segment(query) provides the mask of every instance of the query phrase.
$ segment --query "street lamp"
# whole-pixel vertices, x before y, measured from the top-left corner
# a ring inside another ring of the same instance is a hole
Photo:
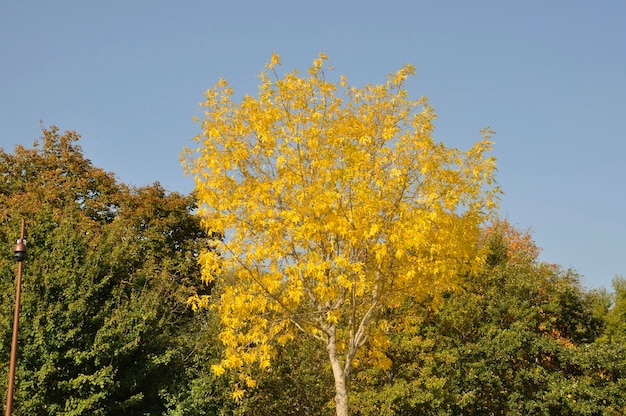
[[[25,221],[22,219],[21,226],[21,235],[14,249],[14,253],[15,259],[18,263],[18,269],[16,287],[16,295],[12,340],[9,370],[9,375],[7,397],[5,416],[11,416],[14,388],[14,380],[17,350],[18,332],[20,306],[21,290],[21,286],[23,266],[23,262],[26,257],[26,241],[24,237],[25,229]]]

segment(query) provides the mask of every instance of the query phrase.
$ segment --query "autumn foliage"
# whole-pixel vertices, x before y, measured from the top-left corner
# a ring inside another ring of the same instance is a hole
[[[234,369],[243,375],[234,396],[242,397],[244,389],[256,385],[245,369],[255,365],[262,369],[270,367],[275,347],[304,334],[316,338],[327,351],[335,379],[337,414],[347,414],[347,382],[356,354],[367,344],[374,365],[390,365],[384,355],[386,342],[379,310],[399,306],[407,296],[426,297],[454,287],[456,275],[477,270],[484,263],[482,254],[476,250],[480,225],[490,218],[495,208],[498,190],[494,182],[495,161],[488,154],[492,144],[488,129],[467,153],[436,142],[432,137],[435,114],[426,99],[409,100],[404,81],[415,72],[409,64],[387,78],[385,84],[354,87],[343,75],[334,82],[328,80],[327,56],[321,54],[304,75],[296,71],[278,75],[279,57],[275,54],[260,77],[258,96],[246,95],[238,103],[233,100],[234,91],[224,79],[207,91],[197,150],[186,153],[186,169],[195,178],[204,226],[224,237],[214,241],[216,250],[208,250],[200,257],[205,281],[212,281],[218,273],[228,272],[235,276],[219,297],[211,300],[223,323],[220,338],[225,347],[224,360],[213,368],[216,373]],[[206,306],[209,298],[192,298],[194,306]]]
[[[244,99],[278,115],[253,127],[272,125],[278,132],[272,155],[263,163],[254,158],[272,151],[246,150],[249,159],[228,159],[239,137],[227,128],[239,125],[240,142],[256,146],[258,133],[245,120],[264,119],[230,102],[229,121],[210,118],[223,105],[209,104],[204,125],[231,136],[232,143],[200,135],[198,150],[190,153],[187,168],[195,170],[204,205],[198,212],[196,196],[166,192],[158,183],[141,188],[130,187],[91,163],[81,152],[78,133],[44,129],[32,149],[18,145],[12,154],[0,148],[0,243],[7,250],[0,258],[0,305],[6,313],[0,315],[0,377],[6,380],[15,292],[15,264],[11,251],[24,218],[29,251],[24,266],[14,415],[94,415],[149,414],[201,416],[206,414],[267,415],[322,415],[352,412],[361,416],[515,414],[624,415],[626,408],[626,279],[616,275],[613,293],[587,288],[577,272],[543,262],[530,233],[491,216],[497,191],[493,183],[493,162],[484,152],[490,147],[486,137],[467,152],[446,148],[420,132],[430,131],[433,115],[425,100],[411,104],[403,97],[403,73],[392,75],[383,86],[350,87],[340,79],[312,98],[341,101],[316,130],[307,121],[303,100],[292,104],[303,91],[318,91],[329,72],[322,56],[305,78],[296,73],[278,76],[276,56],[265,79],[269,102],[249,97]],[[350,136],[335,141],[334,132],[365,131],[408,105],[416,115],[397,119],[396,135],[387,141],[372,133],[372,141]],[[214,171],[216,183],[231,184],[231,188],[213,188],[212,177],[200,174],[214,154],[227,171]],[[289,134],[299,130],[316,139],[315,149],[307,138],[295,143]],[[218,209],[207,202],[212,191],[225,200]],[[312,99],[310,112],[328,108]],[[338,122],[339,118],[355,121],[351,130]],[[408,164],[410,151],[419,163]],[[398,104],[386,112],[386,102]],[[210,285],[200,285],[200,273]],[[205,143],[216,145],[207,154]]]

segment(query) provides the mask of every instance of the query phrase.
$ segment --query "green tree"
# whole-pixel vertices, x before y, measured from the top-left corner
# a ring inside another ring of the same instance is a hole
[[[614,415],[623,413],[626,396],[623,392],[624,361],[623,345],[603,345],[595,342],[602,332],[603,322],[596,310],[604,301],[596,293],[583,290],[577,274],[536,260],[538,250],[526,233],[517,231],[503,222],[489,232],[486,243],[490,250],[488,271],[477,275],[467,275],[465,290],[450,292],[439,309],[429,308],[427,303],[409,300],[398,313],[390,316],[391,344],[387,353],[393,364],[387,371],[358,371],[355,377],[354,407],[358,414],[367,415]]]
[[[269,371],[263,371],[255,375],[258,380],[258,385],[251,393],[250,397],[246,399],[246,406],[251,410],[249,414],[263,416],[283,415],[289,416],[330,414],[333,410],[334,405],[331,399],[333,395],[333,377],[327,370],[327,358],[325,353],[313,339],[304,338],[298,345],[288,344],[277,348],[277,355]]]
[[[117,181],[113,175],[93,166],[76,143],[80,137],[74,132],[61,133],[54,127],[45,131],[33,149],[17,146],[13,155],[0,150],[0,244],[11,248],[19,221],[25,217],[29,256],[25,262],[18,363],[14,409],[15,415],[77,415],[162,414],[170,407],[175,407],[174,392],[188,385],[185,373],[185,360],[193,351],[178,335],[198,330],[200,324],[185,305],[187,297],[206,289],[196,286],[194,278],[199,272],[196,256],[206,244],[206,236],[193,212],[196,198],[167,192],[158,184],[141,188],[131,188]],[[3,340],[1,371],[6,371],[11,334],[9,318],[15,290],[13,278],[0,281],[1,306],[6,312],[0,320],[0,336]],[[0,268],[6,277],[14,275],[15,263],[7,256],[0,259]]]
[[[602,341],[609,343],[616,342],[624,342],[626,339],[626,280],[621,276],[616,276],[613,280],[612,284],[613,288],[613,293],[609,296],[605,313],[603,315],[606,322],[606,327],[602,339]]]

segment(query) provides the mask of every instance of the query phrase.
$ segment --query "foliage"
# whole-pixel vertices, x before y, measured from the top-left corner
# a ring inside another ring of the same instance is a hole
[[[595,311],[601,299],[593,292],[584,292],[576,274],[536,260],[537,249],[526,232],[517,232],[506,223],[501,223],[489,231],[486,243],[490,249],[490,268],[484,273],[468,278],[464,291],[450,293],[439,310],[429,309],[425,303],[409,300],[400,311],[389,319],[393,334],[388,354],[393,363],[387,371],[359,371],[355,378],[353,402],[358,415],[409,415],[414,414],[437,415],[530,415],[588,415],[623,414],[626,398],[622,393],[626,368],[622,344],[600,344],[595,342],[603,331],[603,323]]]
[[[246,94],[238,104],[232,100],[233,91],[224,79],[207,91],[198,150],[187,152],[185,164],[189,173],[195,177],[204,228],[225,235],[200,257],[205,281],[211,281],[223,270],[233,271],[237,277],[213,303],[222,320],[220,339],[225,345],[224,360],[213,368],[218,375],[228,369],[241,372],[241,383],[233,395],[243,398],[244,390],[256,385],[249,368],[269,369],[276,348],[303,334],[314,337],[328,354],[335,381],[337,413],[347,414],[347,380],[357,353],[367,344],[372,365],[388,366],[384,353],[387,344],[384,327],[378,319],[380,309],[399,307],[409,294],[419,298],[452,288],[459,273],[475,271],[485,262],[476,248],[480,225],[491,216],[498,191],[493,178],[494,160],[485,154],[491,149],[490,130],[482,131],[483,136],[467,153],[435,142],[432,137],[434,112],[425,99],[409,101],[404,83],[414,71],[410,64],[388,77],[386,84],[351,87],[344,76],[334,83],[326,79],[326,57],[322,53],[304,76],[295,71],[280,77],[275,70],[281,61],[276,54],[267,66],[274,78],[263,71],[257,98]],[[196,306],[207,305],[207,299],[195,298]]]
[[[613,343],[625,342],[626,338],[626,280],[621,276],[616,276],[613,280],[613,292],[607,300],[608,305],[604,316],[606,321],[606,328],[602,338],[602,342]]]
[[[186,299],[198,291],[192,278],[199,273],[197,254],[205,244],[205,235],[192,211],[195,207],[195,197],[165,192],[159,184],[136,189],[117,182],[113,175],[93,166],[76,143],[80,136],[73,132],[59,133],[56,128],[43,131],[43,136],[31,150],[18,145],[13,155],[0,150],[0,243],[12,248],[21,218],[26,218],[28,257],[25,262],[18,362],[14,408],[15,415],[80,415],[163,414],[169,404],[166,399],[168,392],[185,385],[184,372],[185,358],[192,352],[180,341],[180,332],[197,330],[199,323],[185,306]],[[11,331],[10,319],[15,290],[12,278],[0,282],[1,303],[4,313],[0,323],[3,356],[8,360]],[[6,276],[14,275],[14,262],[7,256],[0,259],[0,268]],[[7,362],[3,360],[2,371],[6,371]]]
[[[485,267],[472,267],[469,257],[449,266],[452,280],[427,274],[429,266],[444,264],[436,256],[454,247],[433,248],[433,263],[420,263],[419,251],[377,260],[375,250],[404,224],[394,224],[371,241],[356,230],[364,224],[354,221],[345,235],[323,225],[308,249],[323,249],[323,235],[336,245],[332,252],[318,252],[325,258],[324,281],[317,281],[311,265],[303,266],[299,304],[287,293],[299,282],[288,271],[298,259],[259,259],[257,277],[230,263],[229,241],[208,245],[207,227],[212,238],[231,237],[234,229],[214,230],[198,221],[195,196],[168,193],[158,184],[140,188],[127,187],[83,157],[78,134],[50,128],[31,150],[18,146],[13,154],[0,150],[0,244],[13,248],[22,218],[27,222],[28,256],[25,265],[14,415],[268,415],[330,414],[335,380],[328,370],[328,340],[316,325],[336,326],[337,352],[347,359],[352,321],[373,299],[369,280],[378,277],[370,268],[376,265],[392,281],[380,280],[380,284],[392,285],[408,259],[420,264],[423,281],[410,290],[381,297],[371,313],[364,346],[351,358],[351,412],[361,415],[620,415],[626,412],[626,305],[626,285],[619,275],[614,281],[614,293],[584,290],[576,273],[537,260],[539,250],[528,233],[496,220],[480,232],[471,227],[466,242],[478,242]],[[0,306],[6,312],[0,316],[0,377],[6,380],[15,289],[13,278],[0,279]],[[216,340],[235,335],[248,344],[238,346],[244,364],[252,364],[263,351],[273,365],[247,367],[247,373],[218,375],[233,346]],[[320,195],[311,195],[302,209],[300,223],[290,223],[301,239],[316,221],[340,221],[342,213],[314,209]],[[315,303],[322,293],[340,289],[339,269],[351,281],[350,292],[335,309],[321,310]],[[196,285],[200,261],[215,260],[200,251],[219,247],[225,263],[205,263],[204,273],[215,272],[211,285]],[[334,255],[346,255],[349,246],[363,263],[361,273],[338,268]],[[259,297],[275,266],[282,266],[284,274],[262,310]],[[438,212],[433,205],[432,225],[454,227],[457,216],[463,221],[465,205],[449,214],[450,223],[437,221]],[[0,260],[0,271],[6,277],[16,274],[10,249]],[[274,339],[246,338],[264,319]],[[185,304],[191,297],[192,302],[215,301],[218,307],[191,312]],[[256,387],[236,400],[231,391],[242,388],[242,374]],[[279,314],[272,301],[290,299],[293,314]],[[352,211],[364,214],[367,202],[352,194]],[[234,294],[245,298],[246,305],[222,305]],[[243,310],[260,316],[230,316],[223,313]],[[357,192],[361,183],[355,179],[344,185]],[[442,286],[425,290],[429,277]],[[312,331],[309,337],[299,336],[298,327]],[[249,326],[242,328],[227,327],[238,321]],[[415,222],[427,211],[415,209]],[[311,155],[303,163],[309,167],[316,159]],[[303,244],[297,253],[306,259]],[[220,273],[206,265],[224,267]],[[386,204],[374,202],[383,212]],[[359,172],[364,181],[369,173]],[[256,230],[267,236],[270,230]]]
[[[245,414],[247,406],[242,406],[234,401],[231,395],[233,381],[228,377],[217,377],[210,370],[210,366],[218,362],[221,351],[220,344],[216,341],[219,322],[213,311],[197,311],[196,315],[195,326],[178,332],[177,337],[181,350],[185,351],[185,367],[180,369],[182,381],[178,380],[172,380],[167,383],[170,387],[164,395],[167,401],[167,411],[162,414],[169,416],[238,415]]]
[[[325,351],[319,349],[317,343],[311,339],[304,338],[296,345],[292,343],[277,348],[277,354],[270,369],[255,374],[258,384],[246,402],[247,407],[254,410],[249,414],[261,416],[272,416],[278,414],[288,416],[331,414],[334,405],[331,400],[333,389],[333,380],[331,374],[327,371]]]

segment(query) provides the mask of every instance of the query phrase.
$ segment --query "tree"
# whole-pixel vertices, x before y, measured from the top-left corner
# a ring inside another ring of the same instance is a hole
[[[284,416],[317,415],[329,414],[333,408],[332,392],[334,387],[332,376],[329,372],[324,371],[326,362],[324,349],[319,349],[316,340],[309,338],[304,338],[297,345],[293,343],[277,347],[276,356],[272,362],[271,371],[260,371],[254,375],[258,380],[258,384],[250,396],[246,398],[246,406],[253,410],[251,414],[262,416],[271,416],[279,414]]]
[[[513,414],[548,415],[615,415],[625,413],[623,342],[610,345],[594,342],[602,332],[602,321],[596,311],[602,300],[596,293],[584,291],[576,274],[538,261],[536,256],[539,251],[530,238],[530,233],[517,231],[507,223],[501,222],[487,230],[488,267],[478,275],[468,276],[463,290],[449,293],[438,310],[428,309],[424,304],[408,299],[403,307],[388,317],[391,344],[387,352],[393,365],[385,371],[365,369],[356,371],[353,386],[355,409],[359,415],[507,415]]]
[[[198,150],[189,150],[183,160],[188,173],[194,176],[205,228],[225,236],[200,257],[204,281],[212,281],[221,270],[231,270],[237,277],[213,303],[224,323],[220,338],[225,347],[223,362],[213,368],[218,374],[231,369],[241,373],[240,387],[232,394],[242,398],[246,387],[254,387],[255,381],[245,369],[255,365],[263,369],[270,367],[276,345],[284,344],[302,334],[316,338],[325,349],[334,378],[337,415],[348,415],[348,380],[355,358],[367,343],[371,364],[387,366],[385,327],[380,311],[399,306],[409,294],[421,298],[454,287],[456,275],[481,267],[484,258],[475,250],[480,227],[494,211],[498,190],[494,183],[495,160],[485,154],[491,149],[490,130],[483,130],[482,137],[467,153],[435,142],[432,136],[435,114],[425,98],[415,101],[409,100],[404,81],[415,71],[409,64],[390,76],[385,84],[352,87],[343,75],[337,82],[327,81],[326,55],[320,54],[304,76],[295,71],[280,77],[276,71],[281,59],[275,53],[267,67],[274,77],[262,71],[258,96],[245,95],[238,104],[233,101],[233,90],[224,79],[207,91]],[[207,298],[195,298],[196,305],[207,305]]]
[[[613,291],[612,295],[608,298],[608,302],[607,309],[603,315],[606,323],[606,327],[602,339],[605,342],[623,342],[626,337],[626,281],[623,277],[618,275],[612,280]]]
[[[185,304],[188,297],[203,290],[192,277],[199,275],[198,253],[205,244],[205,234],[192,212],[195,208],[195,196],[167,192],[158,184],[140,188],[128,187],[86,159],[78,145],[79,135],[74,132],[61,133],[54,127],[45,131],[32,150],[18,145],[12,155],[0,149],[0,246],[12,247],[20,219],[25,218],[29,253],[25,264],[14,414],[19,415],[128,415],[162,414],[175,405],[169,397],[186,386],[185,361],[193,352],[180,335],[198,330],[199,324]],[[13,279],[1,279],[0,284],[0,304],[5,312],[0,320],[1,356],[0,371],[6,371],[11,333],[10,322],[15,290]],[[5,276],[14,276],[14,262],[9,255],[0,258],[0,268]]]

